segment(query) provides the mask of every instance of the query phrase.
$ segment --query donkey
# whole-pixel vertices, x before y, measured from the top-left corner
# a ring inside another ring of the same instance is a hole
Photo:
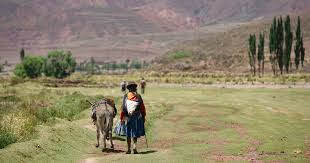
[[[103,140],[104,146],[103,151],[106,150],[106,140],[108,139],[110,140],[111,148],[114,149],[114,145],[112,139],[112,135],[113,119],[115,115],[115,108],[108,103],[105,99],[95,103],[92,103],[88,101],[91,105],[92,111],[95,112],[94,122],[96,126],[97,136],[97,142],[96,146],[97,148],[99,147],[99,143],[100,133],[101,132],[103,136]]]

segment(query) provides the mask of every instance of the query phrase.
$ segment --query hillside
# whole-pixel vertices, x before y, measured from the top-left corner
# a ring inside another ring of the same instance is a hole
[[[236,0],[232,1],[220,0],[128,0],[55,0],[48,1],[40,0],[2,0],[0,3],[0,55],[3,60],[7,60],[11,63],[18,63],[18,52],[21,47],[25,47],[28,53],[32,53],[40,55],[45,54],[49,50],[59,48],[73,51],[78,60],[83,60],[93,56],[99,60],[122,60],[128,58],[135,58],[150,59],[162,54],[179,42],[190,40],[192,29],[212,24],[234,22],[247,21],[259,18],[268,18],[273,15],[284,13],[300,12],[309,9],[310,5],[310,1],[306,0]]]
[[[210,29],[206,27],[196,31],[196,37],[192,40],[183,42],[175,46],[175,48],[168,51],[165,55],[155,58],[153,62],[155,63],[154,69],[165,71],[169,70],[171,71],[178,70],[199,71],[212,72],[217,71],[236,72],[240,73],[249,71],[247,48],[249,35],[255,33],[257,37],[260,31],[266,31],[265,41],[266,39],[265,48],[265,53],[267,65],[266,70],[270,70],[269,57],[269,36],[268,36],[270,25],[273,20],[259,20],[241,24],[239,24],[233,28],[225,31],[210,32]],[[301,17],[302,25],[302,29],[304,37],[304,46],[306,50],[306,56],[305,60],[307,61],[303,71],[310,72],[310,58],[309,54],[310,48],[310,16],[304,12]],[[296,15],[292,15],[292,26],[295,33],[296,19]],[[292,59],[295,55],[292,48],[291,57]],[[223,26],[229,26],[229,24],[223,24]]]

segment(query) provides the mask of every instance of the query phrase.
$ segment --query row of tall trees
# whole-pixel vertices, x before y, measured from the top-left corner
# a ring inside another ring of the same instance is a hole
[[[258,46],[256,48],[256,38],[255,34],[251,35],[250,34],[249,43],[249,51],[248,49],[249,62],[251,69],[251,71],[255,76],[257,72],[256,67],[256,61],[257,59],[258,67],[258,71],[259,75],[264,74],[265,58],[264,52],[265,40],[265,35],[264,33],[260,33],[259,38]]]
[[[128,72],[128,70],[133,69],[140,69],[147,68],[149,65],[150,64],[145,61],[141,61],[137,59],[131,61],[128,59],[122,62],[116,62],[116,61],[101,63],[96,62],[94,58],[92,57],[88,60],[86,60],[77,65],[76,69],[79,71],[84,71],[88,73],[89,74],[99,74],[102,72],[107,71],[111,71],[122,70]]]
[[[283,74],[285,68],[285,73],[289,73],[292,68],[291,52],[292,50],[294,37],[291,28],[291,20],[289,14],[283,23],[282,17],[274,18],[270,28],[269,37],[269,47],[270,57],[269,57],[273,73],[277,75],[279,69],[281,74]],[[248,53],[251,71],[256,76],[256,59],[257,57],[258,69],[259,75],[264,74],[265,55],[264,54],[265,34],[260,32],[258,46],[256,50],[256,38],[255,34],[251,34],[249,40],[248,39],[249,44]],[[303,67],[305,55],[305,49],[303,46],[303,38],[301,30],[301,25],[300,18],[299,16],[295,33],[295,44],[294,48],[295,54],[295,65],[297,71],[301,62],[302,67]],[[257,56],[255,55],[257,50]]]

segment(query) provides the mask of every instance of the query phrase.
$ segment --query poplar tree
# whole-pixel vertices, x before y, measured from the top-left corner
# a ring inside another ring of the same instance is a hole
[[[286,72],[287,74],[289,71],[290,64],[291,52],[293,40],[293,33],[291,31],[291,27],[290,18],[288,14],[285,21],[285,50],[283,60],[285,66]]]
[[[301,29],[300,18],[298,15],[298,21],[296,30],[295,34],[296,36],[295,40],[296,40],[294,49],[295,53],[295,62],[296,70],[298,70],[300,62],[301,45],[301,39],[302,41],[301,34]]]
[[[283,74],[283,45],[284,39],[283,24],[282,17],[280,17],[279,21],[278,19],[277,30],[277,45],[276,49],[277,53],[275,54],[277,54],[277,58],[278,64],[281,74]]]
[[[23,47],[20,52],[20,60],[23,61],[25,56],[25,52]]]
[[[249,43],[249,50],[248,52],[249,58],[251,69],[252,70],[254,75],[256,75],[256,38],[255,34],[251,35],[250,34]]]
[[[269,44],[270,60],[272,68],[274,75],[276,75],[276,55],[277,39],[277,22],[276,17],[274,17],[273,22],[270,28],[269,39],[269,41],[270,39]]]
[[[265,39],[264,41],[265,38],[264,33],[260,33],[259,37],[258,52],[257,56],[258,62],[259,75],[262,74],[264,74],[264,58],[265,60],[264,51],[264,43]]]
[[[301,54],[301,62],[302,68],[304,65],[304,61],[305,53],[305,49],[303,45],[303,37],[301,37],[301,52],[300,50]]]

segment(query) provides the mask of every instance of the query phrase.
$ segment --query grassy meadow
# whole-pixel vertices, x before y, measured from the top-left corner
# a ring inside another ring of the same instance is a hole
[[[184,87],[177,83],[195,84],[208,84],[229,83],[234,84],[234,80],[243,80],[238,84],[261,84],[262,78],[247,76],[237,76],[198,74],[161,74],[153,72],[146,74],[86,76],[76,74],[64,80],[59,80],[44,78],[33,80],[23,80],[16,78],[1,78],[0,93],[0,119],[0,146],[0,163],[5,162],[254,162],[310,162],[310,156],[310,90],[305,88],[287,88],[283,89],[267,88],[235,89],[197,86],[193,87]],[[114,137],[115,152],[106,153],[94,147],[96,140],[94,127],[89,117],[90,111],[86,100],[94,101],[100,98],[109,96],[115,99],[119,110],[122,94],[118,88],[119,82],[125,79],[138,81],[141,76],[146,77],[149,83],[146,92],[143,96],[147,110],[147,135],[150,148],[146,148],[144,137],[139,139],[138,150],[142,153],[138,155],[125,155],[126,143],[123,138]],[[263,77],[271,84],[301,84],[308,83],[309,75],[300,74],[275,78],[269,76]],[[176,83],[173,87],[169,85],[153,84],[156,83]],[[208,83],[211,79],[213,83]]]

